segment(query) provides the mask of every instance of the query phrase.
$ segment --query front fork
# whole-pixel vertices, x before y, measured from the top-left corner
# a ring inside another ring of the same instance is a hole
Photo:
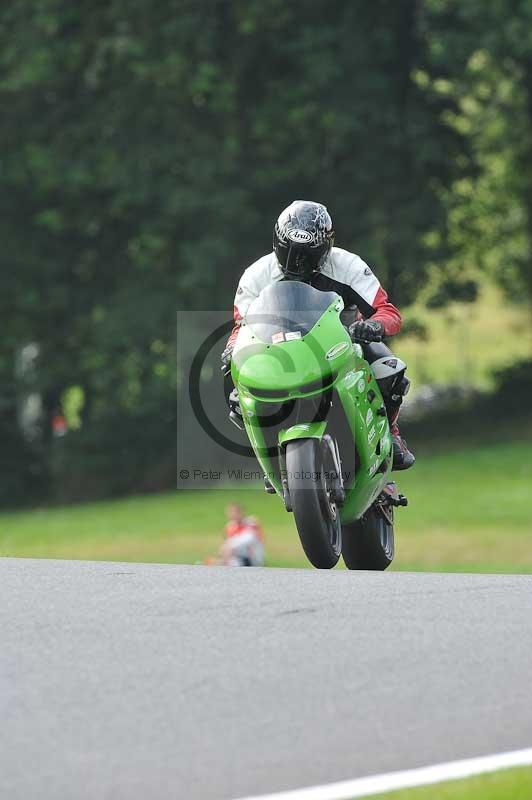
[[[327,434],[323,438],[324,445],[328,447],[333,465],[332,478],[332,498],[335,503],[340,506],[344,503],[346,497],[339,450],[337,441]]]

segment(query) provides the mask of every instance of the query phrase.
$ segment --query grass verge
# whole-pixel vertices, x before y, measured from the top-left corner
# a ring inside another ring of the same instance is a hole
[[[372,796],[372,800],[530,800],[532,796],[532,770],[528,768],[517,768],[474,777],[469,779],[453,781],[429,786],[403,790]]]
[[[530,488],[532,484],[532,449],[527,442],[514,442],[425,455],[420,458],[413,470],[396,474],[399,487],[409,498],[410,506],[397,512],[395,569],[488,572],[532,572],[532,515],[530,507]],[[217,550],[223,531],[225,506],[231,501],[241,502],[249,513],[257,514],[265,528],[268,566],[308,566],[302,553],[292,516],[286,513],[278,497],[265,495],[260,487],[228,488],[184,491],[73,506],[0,514],[0,555],[9,556],[190,563],[200,561]]]

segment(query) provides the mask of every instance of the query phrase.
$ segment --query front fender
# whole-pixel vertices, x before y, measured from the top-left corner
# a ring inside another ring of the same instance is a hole
[[[290,441],[311,438],[323,438],[326,430],[327,421],[318,421],[320,422],[300,423],[292,426],[279,432],[278,437],[279,446],[284,446]]]

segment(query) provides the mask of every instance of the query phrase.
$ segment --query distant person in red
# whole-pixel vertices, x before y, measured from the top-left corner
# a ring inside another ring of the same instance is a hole
[[[53,414],[51,423],[52,431],[54,437],[62,437],[66,435],[68,431],[67,422],[65,417],[61,409],[57,407]]]
[[[242,508],[239,504],[233,503],[226,507],[227,522],[225,528],[225,540],[221,549],[221,563],[227,566],[264,566],[264,558],[263,531],[256,517],[250,516],[245,516]]]

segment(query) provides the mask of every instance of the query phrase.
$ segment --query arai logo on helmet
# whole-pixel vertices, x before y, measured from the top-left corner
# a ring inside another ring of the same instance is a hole
[[[313,240],[312,234],[307,231],[299,229],[288,230],[287,234],[288,238],[292,241],[299,244],[304,244],[308,243]]]

